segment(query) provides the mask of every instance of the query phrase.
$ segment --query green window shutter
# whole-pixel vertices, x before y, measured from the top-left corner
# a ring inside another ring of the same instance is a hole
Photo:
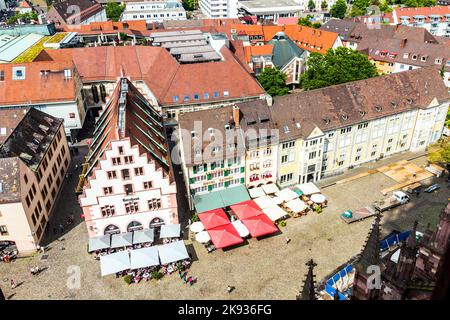
[[[192,184],[196,181],[195,180],[194,178],[189,178],[189,183]]]
[[[245,178],[241,178],[241,184],[244,184],[245,182]]]
[[[229,185],[229,181],[225,181],[224,185],[226,189]]]
[[[222,161],[221,166],[221,168],[224,168],[224,161]]]
[[[232,160],[230,159],[228,159],[228,166],[231,166],[232,164]]]
[[[208,187],[208,191],[212,191],[213,189],[213,185],[209,185]]]
[[[198,173],[197,172],[197,166],[195,165],[194,164],[193,169],[194,174]]]
[[[207,174],[207,179],[210,180],[212,179],[212,174]]]
[[[204,166],[204,171],[207,171],[207,163],[204,163],[203,168]]]
[[[229,174],[229,170],[225,170],[224,172],[224,176],[228,176]]]
[[[212,163],[211,164],[211,170],[214,170],[216,167],[216,163],[214,162]]]
[[[245,172],[245,167],[241,167],[240,171],[241,173]]]

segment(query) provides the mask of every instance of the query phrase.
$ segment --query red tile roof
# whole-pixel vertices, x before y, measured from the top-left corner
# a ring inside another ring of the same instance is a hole
[[[74,101],[76,96],[79,78],[73,62],[69,60],[63,61],[50,61],[15,64],[0,64],[0,71],[4,71],[6,81],[0,82],[0,105],[10,105],[31,104],[55,102],[68,101]],[[13,72],[13,67],[25,67],[25,80],[12,80]],[[72,77],[68,79],[64,79],[64,70],[69,68],[72,72]],[[46,76],[41,74],[41,70],[51,70]]]
[[[252,46],[248,46],[244,47],[245,50],[246,60],[248,64],[250,62],[252,57],[255,56],[259,56],[263,55],[267,56],[268,55],[272,55],[273,49],[273,45],[268,44],[270,45]]]
[[[168,104],[172,105],[185,104],[184,95],[190,95],[189,102],[193,103],[237,99],[237,98],[256,97],[264,93],[263,89],[259,84],[236,59],[227,47],[223,47],[220,53],[224,56],[224,61],[190,64],[179,64],[166,49],[160,47],[140,46],[122,46],[116,47],[78,48],[45,51],[38,56],[37,60],[73,60],[84,82],[89,82],[105,80],[116,80],[122,73],[133,80],[144,80],[161,104]],[[214,92],[219,92],[218,98],[213,96]],[[209,98],[204,98],[204,93],[209,93]],[[193,99],[195,94],[199,95],[198,100]],[[228,90],[228,96],[223,94]],[[173,100],[176,95],[178,100]]]

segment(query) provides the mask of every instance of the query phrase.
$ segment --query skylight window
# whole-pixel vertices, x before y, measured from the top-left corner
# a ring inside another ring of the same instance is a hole
[[[204,93],[204,99],[209,99],[209,93]]]
[[[228,97],[229,95],[229,91],[224,91],[223,93],[224,97]]]
[[[289,133],[290,131],[288,126],[286,125],[282,128],[284,129],[284,133]]]
[[[194,94],[194,100],[199,100],[199,94]]]
[[[185,95],[183,100],[185,101],[189,101],[190,99],[189,95]]]
[[[179,100],[179,96],[173,96],[173,100],[174,102],[178,102]]]
[[[214,98],[218,98],[219,96],[219,92],[215,91],[213,94]]]

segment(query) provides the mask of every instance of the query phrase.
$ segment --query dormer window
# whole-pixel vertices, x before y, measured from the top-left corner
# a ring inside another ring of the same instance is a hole
[[[344,114],[342,115],[341,116],[342,120],[346,121],[347,119],[348,121],[348,115]]]
[[[196,132],[195,131],[191,131],[191,136],[192,138],[196,138],[197,136]]]
[[[442,59],[440,58],[436,58],[435,60],[435,64],[439,64],[438,65],[442,63]]]
[[[391,107],[394,108],[396,108],[397,107],[397,103],[393,101],[391,103]]]
[[[284,133],[289,133],[290,131],[288,126],[286,125],[282,128],[284,129]]]
[[[412,104],[413,103],[413,99],[411,98],[407,98],[407,100],[408,104]]]
[[[417,60],[417,55],[415,54],[412,55],[412,60]]]
[[[15,80],[24,80],[25,78],[25,67],[13,67],[13,74],[12,79]]]
[[[422,56],[421,59],[422,62],[425,62],[427,60],[427,56]]]
[[[324,124],[328,124],[332,121],[328,118],[324,118],[323,121],[326,123]]]
[[[409,53],[404,53],[403,55],[403,59],[408,59],[409,55]]]
[[[381,106],[376,106],[375,109],[376,112],[381,112],[382,110]]]
[[[359,113],[361,117],[364,117],[366,114],[366,112],[361,110],[360,109]]]
[[[210,135],[214,135],[214,128],[208,128],[208,131]]]
[[[228,130],[226,131],[231,130],[231,126],[228,124],[225,125],[225,130]]]

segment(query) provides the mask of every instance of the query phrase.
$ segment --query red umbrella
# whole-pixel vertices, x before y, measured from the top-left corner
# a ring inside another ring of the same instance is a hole
[[[223,209],[222,210],[221,208],[212,210],[199,214],[198,215],[198,216],[200,220],[203,224],[206,230],[214,228],[220,226],[225,225],[230,223],[230,221],[227,216],[223,210]]]
[[[263,213],[257,204],[252,200],[250,200],[230,206],[231,210],[235,213],[238,218],[242,220],[248,218],[256,216],[263,214]]]
[[[279,230],[277,228],[268,217],[264,214],[256,216],[247,218],[248,219],[241,220],[242,222],[247,228],[252,236],[253,237],[258,237],[274,233]]]
[[[229,224],[220,226],[212,229],[208,229],[207,231],[209,234],[214,245],[218,249],[228,247],[242,243],[243,241],[239,234],[233,225],[230,222]]]

